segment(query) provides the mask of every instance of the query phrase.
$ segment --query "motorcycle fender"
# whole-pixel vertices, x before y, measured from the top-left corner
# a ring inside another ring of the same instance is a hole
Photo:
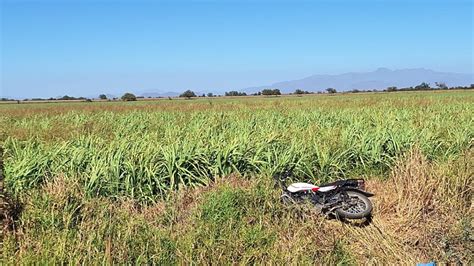
[[[375,195],[375,194],[359,189],[355,188],[351,188],[346,190],[347,191],[353,191],[358,192],[368,197],[376,196]]]

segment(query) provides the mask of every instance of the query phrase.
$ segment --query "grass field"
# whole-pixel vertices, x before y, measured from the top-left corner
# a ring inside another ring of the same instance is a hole
[[[0,104],[0,141],[5,150],[5,183],[9,205],[4,208],[6,228],[2,237],[2,261],[6,263],[50,262],[61,263],[158,263],[163,264],[214,263],[321,263],[325,264],[392,263],[409,263],[432,260],[469,263],[473,261],[473,185],[474,93],[470,91],[319,95],[300,97],[259,97],[119,102]],[[296,165],[295,179],[319,183],[340,178],[363,177],[369,180],[368,189],[376,192],[374,220],[370,225],[348,224],[324,219],[314,214],[308,206],[288,208],[279,204],[278,195],[270,176],[288,165]]]

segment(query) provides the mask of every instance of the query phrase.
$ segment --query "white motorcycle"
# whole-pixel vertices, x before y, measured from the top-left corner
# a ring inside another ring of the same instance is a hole
[[[336,181],[318,186],[307,183],[296,183],[286,186],[286,179],[292,175],[292,171],[288,170],[280,174],[275,175],[274,178],[280,185],[283,191],[281,197],[282,202],[286,204],[308,202],[312,203],[318,210],[327,215],[331,215],[337,218],[354,219],[370,218],[373,207],[372,203],[368,198],[375,195],[365,190],[365,183],[363,179],[349,179]]]

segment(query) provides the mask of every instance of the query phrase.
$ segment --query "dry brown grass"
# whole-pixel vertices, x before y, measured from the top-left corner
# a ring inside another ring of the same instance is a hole
[[[335,247],[339,242],[349,246],[348,250],[357,263],[372,264],[413,264],[419,262],[435,261],[449,263],[471,263],[474,250],[472,244],[472,235],[466,239],[462,239],[472,225],[472,189],[473,181],[472,169],[473,155],[469,152],[449,168],[428,161],[419,150],[413,150],[402,159],[394,168],[388,181],[368,181],[368,189],[377,195],[373,199],[375,206],[374,216],[371,223],[344,223],[334,220],[326,220],[307,208],[303,208],[294,213],[290,209],[288,214],[280,217],[278,223],[270,221],[263,221],[266,226],[275,229],[278,239],[273,246],[272,257],[285,264],[297,264],[309,252],[313,252],[315,261],[331,261]],[[233,177],[222,184],[238,187],[253,187],[254,183]],[[214,191],[218,184],[206,191],[200,191],[198,195]],[[462,228],[463,218],[469,222],[466,228]],[[453,180],[452,175],[458,178]],[[190,224],[183,223],[184,227]]]
[[[4,176],[3,153],[3,149],[0,145],[0,234],[0,242],[2,242],[4,234],[9,228],[12,223],[12,206],[11,202],[9,198],[6,194],[4,187]]]
[[[301,220],[292,220],[283,226],[286,230],[280,231],[276,248],[280,254],[289,254],[286,262],[297,262],[292,256],[308,245],[318,245],[321,250],[331,250],[337,239],[345,243],[358,264],[392,265],[397,264],[412,265],[416,263],[432,261],[447,263],[460,263],[468,264],[473,261],[474,249],[472,231],[473,214],[472,210],[473,180],[472,170],[474,160],[471,152],[467,152],[463,158],[448,168],[444,165],[438,165],[427,161],[418,150],[414,150],[403,158],[394,168],[389,179],[385,181],[368,180],[367,189],[377,195],[372,199],[375,205],[374,216],[370,224],[347,223],[315,217],[305,218],[313,220],[309,225]]]
[[[359,254],[359,261],[378,263],[389,263],[400,262],[411,263],[434,260],[448,262],[472,262],[472,255],[474,251],[472,243],[472,235],[461,241],[459,240],[469,232],[461,232],[472,229],[472,206],[473,180],[472,169],[473,155],[469,152],[459,161],[455,165],[448,168],[428,162],[418,150],[414,150],[396,165],[388,181],[372,181],[368,182],[368,189],[376,193],[374,218],[371,225],[363,228],[348,226],[344,226],[352,240],[351,249],[355,254]],[[466,228],[462,228],[463,218],[470,223]],[[454,171],[456,178],[452,179],[448,174]]]

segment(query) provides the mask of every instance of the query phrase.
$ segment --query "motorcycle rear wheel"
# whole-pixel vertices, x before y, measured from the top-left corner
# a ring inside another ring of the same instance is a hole
[[[354,191],[345,191],[349,197],[348,202],[341,207],[335,210],[338,217],[342,218],[351,219],[362,219],[370,216],[373,208],[372,202],[364,195],[358,192]]]

